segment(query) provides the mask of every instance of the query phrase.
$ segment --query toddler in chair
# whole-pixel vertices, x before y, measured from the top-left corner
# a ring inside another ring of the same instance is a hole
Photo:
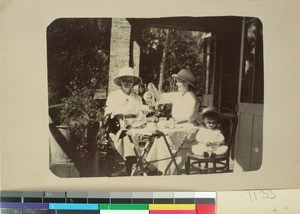
[[[199,143],[191,147],[191,149],[194,154],[208,158],[212,156],[213,155],[221,155],[226,153],[228,149],[228,148],[224,143],[225,138],[221,132],[220,128],[220,124],[223,118],[223,115],[214,108],[212,107],[206,107],[200,114],[197,119],[197,123],[201,124],[196,136],[196,141]]]

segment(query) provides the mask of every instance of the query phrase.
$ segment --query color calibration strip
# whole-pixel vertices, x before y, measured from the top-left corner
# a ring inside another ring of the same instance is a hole
[[[216,214],[216,208],[215,204],[216,198],[216,192],[18,192],[2,191],[0,207],[2,211],[13,209],[28,210],[38,210],[38,213],[81,213],[122,214],[124,213],[139,214]]]

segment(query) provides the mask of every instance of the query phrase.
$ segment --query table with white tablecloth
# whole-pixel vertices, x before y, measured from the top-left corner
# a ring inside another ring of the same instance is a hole
[[[153,164],[159,171],[163,172],[164,175],[169,174],[181,174],[180,171],[185,162],[185,158],[186,154],[195,142],[194,140],[199,127],[193,125],[188,123],[183,124],[178,124],[173,128],[158,127],[154,127],[134,128],[130,129],[130,133],[132,141],[135,145],[136,149],[136,155],[140,158],[149,163]],[[149,140],[141,149],[140,142],[147,135]]]

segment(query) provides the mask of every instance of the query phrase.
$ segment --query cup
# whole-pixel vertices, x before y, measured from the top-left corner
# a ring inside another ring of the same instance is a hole
[[[167,118],[165,117],[160,117],[158,123],[159,128],[166,128],[167,124]]]
[[[155,118],[153,117],[148,117],[147,119],[146,117],[146,122],[149,123],[154,123],[155,122]]]
[[[167,122],[167,128],[175,128],[175,120],[172,118],[170,118]]]
[[[157,124],[153,122],[154,123],[147,123],[146,129],[150,131],[156,131],[157,129]]]

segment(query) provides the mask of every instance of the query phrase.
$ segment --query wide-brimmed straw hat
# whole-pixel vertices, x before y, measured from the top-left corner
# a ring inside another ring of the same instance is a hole
[[[213,107],[207,107],[203,109],[201,113],[197,116],[196,121],[199,124],[201,124],[203,121],[204,116],[209,113],[214,114],[216,114],[219,118],[219,122],[222,122],[224,118],[224,115],[215,108]]]
[[[184,69],[180,70],[178,74],[174,74],[171,76],[177,80],[182,80],[186,82],[190,85],[194,87],[195,89],[196,82],[196,78],[192,72],[188,69]]]
[[[134,83],[132,84],[137,85],[142,81],[141,78],[134,74],[134,70],[130,67],[124,67],[120,69],[117,77],[114,78],[113,81],[116,85],[121,86],[120,79],[120,78],[125,77],[133,77],[134,79]]]

